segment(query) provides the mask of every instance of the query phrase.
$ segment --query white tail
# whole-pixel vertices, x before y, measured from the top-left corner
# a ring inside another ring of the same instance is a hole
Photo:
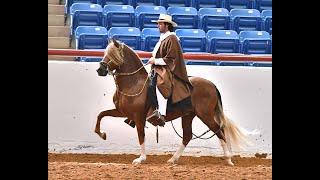
[[[224,134],[226,139],[226,143],[230,152],[231,152],[231,148],[241,149],[242,150],[247,145],[251,145],[251,144],[248,139],[248,133],[241,132],[243,131],[237,125],[227,117],[225,115],[223,112],[220,99],[219,99],[217,104],[215,116],[216,121],[219,123],[220,127],[223,127],[224,131]],[[249,131],[244,131],[247,132]]]

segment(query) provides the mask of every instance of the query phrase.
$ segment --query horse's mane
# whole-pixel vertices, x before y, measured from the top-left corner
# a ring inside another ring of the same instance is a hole
[[[123,51],[121,51],[115,46],[113,42],[110,42],[107,47],[105,53],[108,58],[112,61],[118,64],[119,65],[124,63],[124,59],[122,58],[123,56]]]
[[[124,52],[128,52],[130,57],[134,57],[133,58],[138,60],[138,63],[139,61],[141,65],[143,65],[141,61],[139,56],[137,54],[132,48],[127,45],[123,43],[124,45]]]
[[[119,48],[117,48],[113,41],[109,42],[109,43],[105,52],[107,57],[111,60],[119,65],[120,65],[126,62],[127,61],[135,61],[137,62],[139,67],[143,66],[143,64],[136,52],[130,47],[124,43],[117,40],[114,40],[119,44]],[[143,69],[146,71],[146,70],[144,67]]]

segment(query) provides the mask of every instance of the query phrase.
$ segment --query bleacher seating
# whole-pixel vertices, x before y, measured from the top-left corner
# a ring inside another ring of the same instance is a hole
[[[237,32],[232,30],[209,30],[207,33],[206,37],[207,41],[207,52],[216,54],[217,53],[238,53],[240,52],[240,48],[239,37]]]
[[[200,29],[177,29],[175,32],[178,37],[179,37],[181,46],[183,50],[183,52],[206,52],[206,35],[204,31]]]
[[[75,3],[71,5],[70,10],[70,17],[71,21],[70,25],[71,31],[70,29],[71,36],[72,36],[75,29],[79,26],[102,26],[102,8],[101,6],[97,4],[83,3]]]
[[[141,29],[139,30],[141,30],[144,28],[157,28],[157,23],[152,22],[152,20],[157,20],[159,16],[159,14],[167,14],[167,13],[166,9],[162,6],[137,6],[135,10],[136,22],[136,27]]]
[[[164,8],[173,7],[190,7],[191,5],[191,0],[160,0],[160,5],[166,7]]]
[[[173,21],[178,24],[176,32],[184,52],[232,53],[257,54],[272,54],[272,0],[191,0],[189,1],[179,0],[80,0],[66,0],[65,7],[65,14],[70,13],[70,38],[75,33],[76,49],[96,49],[105,48],[107,44],[107,40],[113,37],[125,43],[135,50],[152,51],[160,36],[157,26],[152,20],[157,20],[160,13],[172,15]],[[82,32],[88,26],[92,26],[91,31],[97,26],[105,30],[98,32]],[[98,59],[93,58],[84,61],[94,61]]]
[[[89,57],[83,57],[77,58],[78,61],[83,62],[98,62],[102,61],[103,57],[99,57],[91,56]],[[103,49],[84,49],[87,50],[91,50],[105,52],[105,48]]]
[[[135,26],[135,11],[133,7],[134,6],[126,5],[105,5],[103,9],[103,26],[109,29],[112,27],[131,27]]]
[[[266,31],[270,34],[272,34],[272,10],[264,10],[261,12],[262,22],[262,28],[261,26],[262,30]]]
[[[173,21],[177,23],[178,25],[178,27],[176,28],[183,29],[197,29],[198,27],[198,13],[196,9],[192,7],[168,7],[167,9],[167,13],[172,16]]]
[[[140,50],[141,33],[139,29],[135,27],[113,27],[109,29],[108,34],[109,39],[114,38],[123,42],[130,47],[135,50]]]
[[[150,6],[160,6],[160,0],[131,0],[131,5],[135,7],[138,6],[147,6],[145,5]]]
[[[113,5],[130,5],[129,1],[131,0],[97,0],[97,4],[99,4],[103,7],[106,5],[110,4]]]
[[[272,0],[255,0],[256,2],[256,6],[255,8],[261,12],[264,10],[272,10]]]
[[[243,31],[239,33],[239,37],[241,46],[241,52],[244,54],[271,54],[271,38],[269,33],[265,31]]]
[[[98,62],[102,61],[102,58],[100,57],[81,57],[79,61],[82,62]]]
[[[199,20],[199,29],[203,29],[206,33],[209,30],[225,30],[229,29],[230,25],[230,17],[229,12],[227,9],[223,8],[200,8],[198,12]]]
[[[235,30],[238,34],[240,31],[247,30],[261,30],[261,22],[262,20],[261,15],[259,11],[255,9],[232,9],[230,12],[230,29]]]
[[[222,4],[223,0],[191,0],[191,6],[199,10],[201,8],[221,8],[222,6]]]
[[[65,0],[65,6],[64,4],[65,8],[65,14],[69,14],[70,12],[70,8],[72,4],[77,3],[94,3],[97,1],[93,0]]]
[[[217,65],[222,66],[251,66],[251,63],[249,62],[243,62],[239,61],[241,62],[229,61],[222,61]]]
[[[141,50],[145,51],[152,52],[156,44],[159,40],[160,36],[160,33],[158,28],[144,28],[141,33]]]
[[[97,26],[78,26],[75,31],[76,47],[76,49],[105,49],[107,45],[108,37],[107,33],[108,33],[106,28],[105,27]]]
[[[271,40],[270,49],[272,55],[272,34],[270,36]]]
[[[224,5],[224,7],[230,11],[232,9],[250,9],[254,8],[254,0],[225,0]]]

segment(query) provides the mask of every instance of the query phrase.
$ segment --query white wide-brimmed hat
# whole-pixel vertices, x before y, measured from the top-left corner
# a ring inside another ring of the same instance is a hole
[[[159,18],[158,20],[152,20],[152,22],[158,22],[156,23],[162,22],[166,22],[172,24],[173,27],[177,27],[177,24],[176,23],[172,21],[172,16],[165,14],[161,14],[160,13]]]

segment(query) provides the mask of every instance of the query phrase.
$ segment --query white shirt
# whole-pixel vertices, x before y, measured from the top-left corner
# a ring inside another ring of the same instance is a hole
[[[166,39],[167,37],[171,35],[175,35],[175,36],[177,35],[173,32],[168,31],[165,33],[161,33],[160,38],[156,45],[155,46],[155,47],[152,53],[152,57],[155,57],[158,50],[162,41]],[[166,65],[166,64],[163,59],[164,58],[155,58],[155,65]]]

